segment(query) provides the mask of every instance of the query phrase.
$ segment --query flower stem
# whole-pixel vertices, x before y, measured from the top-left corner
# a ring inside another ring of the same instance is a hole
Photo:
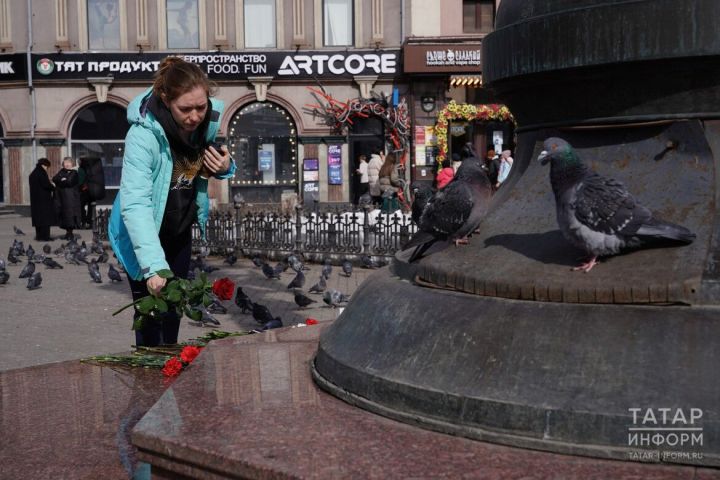
[[[111,314],[114,316],[118,314],[128,308],[134,306],[139,303],[142,299],[141,297],[140,299],[136,300],[129,304],[124,306],[118,310]]]

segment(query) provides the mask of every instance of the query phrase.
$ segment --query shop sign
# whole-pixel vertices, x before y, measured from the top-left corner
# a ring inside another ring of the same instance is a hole
[[[23,80],[27,79],[26,56],[22,54],[10,54],[6,55],[0,55],[0,81],[14,81]]]
[[[481,52],[481,44],[456,44],[414,44],[406,45],[404,52],[404,63],[403,68],[405,73],[422,72],[448,73],[457,72],[480,72],[482,67]]]
[[[399,73],[398,65],[400,49],[388,50],[314,51],[298,52],[294,51],[242,52],[224,52],[180,53],[175,55],[198,65],[214,80],[242,80],[254,76],[270,76],[276,78],[300,79],[351,78],[355,75],[376,75],[380,77],[392,77]],[[39,80],[60,80],[83,79],[95,76],[111,76],[117,80],[151,80],[167,53],[63,53],[32,54],[33,76]],[[6,56],[0,55],[0,80],[5,79],[1,70],[19,72],[9,57],[2,67]],[[20,78],[27,78],[23,60]]]
[[[328,148],[328,183],[332,185],[342,185],[342,170],[341,147],[340,145],[330,145]]]

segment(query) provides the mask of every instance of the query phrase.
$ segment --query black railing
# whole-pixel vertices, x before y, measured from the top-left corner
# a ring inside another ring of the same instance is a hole
[[[310,258],[317,260],[330,257],[356,257],[362,254],[385,257],[392,257],[417,229],[409,216],[399,212],[385,213],[377,209],[363,208],[355,209],[339,208],[306,210],[298,205],[293,214],[268,211],[245,211],[241,208],[236,208],[235,213],[216,211],[209,213],[204,241],[197,223],[193,227],[193,246],[195,250],[205,249],[208,253],[223,254],[235,250],[241,250],[247,253],[257,253],[272,257],[299,250]],[[107,240],[107,225],[110,209],[103,209],[96,212],[94,230],[103,240]]]

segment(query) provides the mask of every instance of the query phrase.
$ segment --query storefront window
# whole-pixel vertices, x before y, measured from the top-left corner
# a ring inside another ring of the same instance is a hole
[[[245,0],[244,5],[245,48],[274,48],[276,45],[276,33],[275,0]]]
[[[119,50],[120,48],[119,0],[87,0],[87,12],[89,44],[89,50]]]
[[[101,157],[105,178],[106,188],[119,187],[124,153],[124,140],[129,127],[126,117],[126,110],[119,106],[107,103],[98,103],[89,106],[80,111],[72,124],[69,142],[71,156],[77,160],[82,157]]]
[[[353,0],[324,0],[323,16],[324,42],[324,46],[349,46],[353,45]]]
[[[188,48],[195,49],[199,48],[199,38],[198,27],[199,23],[198,14],[198,4],[197,0],[167,0],[167,44],[168,48],[177,49]]]
[[[235,177],[231,181],[231,185],[252,187],[275,186],[295,187],[297,183],[297,145],[295,124],[287,111],[275,104],[268,102],[255,102],[244,107],[231,119],[228,135],[228,145],[237,165]]]

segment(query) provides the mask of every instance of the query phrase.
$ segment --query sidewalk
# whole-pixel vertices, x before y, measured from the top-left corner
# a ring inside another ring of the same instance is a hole
[[[107,265],[101,267],[103,284],[96,284],[91,281],[86,267],[67,264],[62,256],[55,259],[65,268],[53,271],[38,263],[35,270],[42,273],[43,282],[40,289],[29,291],[26,287],[27,281],[17,278],[27,258],[20,257],[22,263],[6,267],[11,276],[6,285],[0,285],[0,303],[2,310],[0,317],[0,371],[82,358],[94,355],[127,352],[134,342],[134,334],[131,330],[132,310],[127,310],[113,317],[112,312],[132,301],[127,282],[110,284],[107,276]],[[320,295],[307,294],[319,303],[301,310],[294,302],[293,295],[286,287],[295,275],[291,269],[281,275],[282,280],[267,280],[249,259],[242,258],[232,267],[223,264],[220,257],[208,257],[208,263],[222,268],[208,276],[212,280],[228,276],[254,300],[268,307],[274,316],[280,316],[285,326],[304,322],[306,318],[314,318],[320,321],[335,319],[339,311],[325,306]],[[5,259],[14,238],[24,241],[25,247],[31,245],[41,254],[43,243],[34,241],[34,230],[28,217],[0,217],[0,258]],[[214,315],[221,323],[218,329],[226,331],[248,331],[259,327],[250,315],[243,315],[232,301],[222,302],[229,309],[226,315]],[[327,286],[351,295],[372,271],[356,268],[350,278],[339,275],[340,267],[335,265]],[[180,329],[180,341],[203,335],[210,328],[192,325],[189,319],[183,317]],[[318,281],[321,266],[309,264],[310,270],[305,272],[306,277],[305,292]],[[89,243],[92,237],[91,230],[77,230],[83,240]],[[15,236],[12,226],[17,225],[27,235]],[[50,234],[54,237],[62,235],[63,230],[55,227]],[[61,246],[61,239],[49,243],[53,250]],[[116,262],[110,250],[110,263]]]

